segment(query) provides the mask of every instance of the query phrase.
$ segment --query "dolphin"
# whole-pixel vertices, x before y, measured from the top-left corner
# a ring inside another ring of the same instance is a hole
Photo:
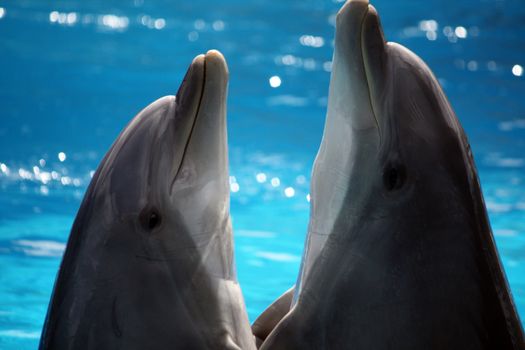
[[[403,46],[385,41],[377,12],[366,0],[351,0],[344,5],[337,15],[334,55],[324,136],[314,166],[311,187],[311,215],[302,264],[290,310],[275,327],[263,343],[261,349],[525,349],[523,331],[494,242],[471,150],[464,132],[437,80],[423,61]]]
[[[240,288],[237,281],[233,255],[232,229],[229,211],[229,190],[226,123],[226,106],[228,71],[224,58],[217,50],[194,58],[176,95],[161,98],[144,109],[126,126],[103,159],[92,179],[73,225],[55,285],[40,343],[40,349],[254,349],[255,345]]]

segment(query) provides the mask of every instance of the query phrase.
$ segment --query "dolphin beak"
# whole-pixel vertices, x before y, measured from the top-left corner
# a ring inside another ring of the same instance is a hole
[[[182,157],[174,180],[180,179],[189,174],[179,174],[182,168],[190,169],[195,181],[204,186],[209,183],[220,184],[219,186],[213,186],[218,194],[229,196],[226,115],[226,106],[228,75],[228,70],[225,59],[221,53],[215,50],[210,50],[206,54],[196,57],[189,69],[187,80],[182,86],[177,98],[181,95],[182,103],[182,108],[186,109],[184,113],[175,112],[176,116],[180,114],[185,118],[189,115],[193,116],[191,128],[188,135],[185,139],[187,144],[181,149]],[[185,103],[186,98],[189,102]]]
[[[189,162],[194,173],[201,178],[206,174],[220,171],[227,182],[227,163],[226,105],[228,70],[223,54],[215,50],[210,50],[204,55],[200,55],[195,58],[189,68],[176,96],[176,107],[174,113],[175,146],[176,152],[173,161],[175,168],[175,173],[171,188],[179,176],[184,162]]]
[[[345,122],[354,130],[366,130],[378,127],[371,105],[369,93],[369,88],[362,51],[363,47],[362,34],[362,27],[369,11],[369,5],[368,0],[349,0],[339,11],[336,18],[336,24],[335,45],[329,96],[329,107],[328,114],[346,115]]]
[[[173,199],[172,204],[192,238],[201,255],[203,265],[209,273],[215,276],[231,278],[233,269],[231,251],[231,227],[229,215],[229,190],[226,115],[226,109],[228,70],[224,57],[218,51],[212,50],[202,57],[204,63],[202,92],[198,104],[191,132],[184,149],[182,161],[177,174],[172,183],[170,194]]]

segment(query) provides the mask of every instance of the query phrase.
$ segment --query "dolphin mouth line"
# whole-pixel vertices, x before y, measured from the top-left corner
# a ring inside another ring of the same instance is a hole
[[[182,168],[182,165],[184,162],[189,144],[195,128],[196,123],[201,107],[206,86],[207,67],[206,62],[206,55],[204,55],[203,72],[203,80],[196,112],[195,113],[191,127],[190,132],[184,146],[183,154],[178,166],[177,170],[171,182],[169,191],[170,195],[172,194],[174,185]]]
[[[371,87],[369,82],[370,80],[368,71],[370,71],[370,64],[367,60],[365,56],[364,49],[364,28],[365,22],[369,14],[370,10],[370,4],[368,4],[366,11],[361,21],[360,28],[360,35],[359,33],[360,41],[360,54],[362,59],[368,95],[368,101],[370,105],[370,109],[374,118],[378,132],[379,140],[379,147],[381,147],[382,139],[382,135],[381,130],[372,98],[372,92]]]

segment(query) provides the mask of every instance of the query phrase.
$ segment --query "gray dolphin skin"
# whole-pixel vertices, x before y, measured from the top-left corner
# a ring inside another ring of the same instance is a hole
[[[525,349],[523,332],[494,242],[469,144],[461,126],[436,79],[422,60],[401,45],[385,42],[376,10],[365,0],[347,1],[337,16],[334,56],[325,129],[321,146],[313,168],[311,216],[302,265],[291,310],[276,326],[262,345],[263,349]]]
[[[40,344],[40,349],[254,349],[255,345],[234,266],[231,222],[229,212],[229,197],[226,116],[228,70],[223,55],[213,50],[194,59],[176,96],[167,96],[156,101],[139,113],[122,132],[102,161],[91,182],[74,223],[55,285]]]
[[[260,347],[264,341],[275,327],[289,311],[291,306],[294,293],[294,288],[290,288],[268,307],[254,322],[252,326],[252,332],[255,338],[256,346]]]

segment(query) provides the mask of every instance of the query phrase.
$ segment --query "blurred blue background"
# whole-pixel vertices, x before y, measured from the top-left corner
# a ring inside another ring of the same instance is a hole
[[[162,95],[175,94],[191,58],[212,48],[220,49],[228,61],[231,75],[228,108],[233,223],[235,231],[238,273],[252,321],[271,301],[296,281],[309,213],[308,193],[311,166],[321,139],[326,108],[335,15],[342,1],[299,0],[295,1],[232,0],[152,1],[145,0],[63,1],[21,0],[0,2],[0,349],[36,349],[54,279],[71,225],[93,170],[121,129],[141,109]],[[476,159],[496,240],[519,311],[525,318],[525,48],[525,6],[522,0],[393,1],[377,0],[372,2],[380,13],[387,38],[407,46],[423,58],[438,77],[469,136]]]

